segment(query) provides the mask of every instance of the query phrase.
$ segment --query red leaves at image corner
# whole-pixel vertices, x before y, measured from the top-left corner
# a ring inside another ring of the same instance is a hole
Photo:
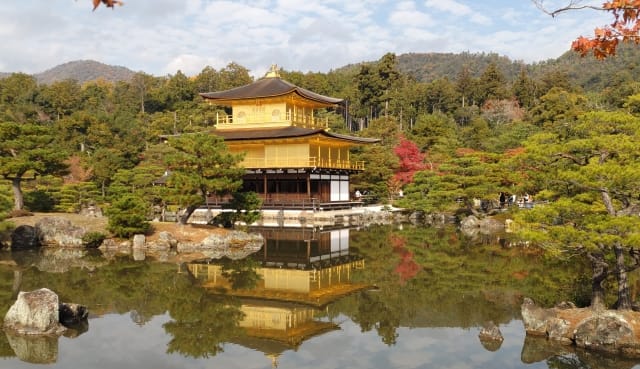
[[[121,1],[117,0],[93,0],[93,4],[94,6],[93,10],[95,11],[95,10],[101,3],[105,4],[106,7],[114,8],[115,4],[121,6],[125,4]]]
[[[390,242],[393,248],[393,251],[400,256],[400,260],[393,271],[399,276],[401,281],[403,284],[417,275],[421,268],[413,259],[414,254],[405,247],[406,243],[406,239],[400,236],[392,235],[390,238]]]
[[[616,50],[620,42],[631,42],[636,44],[640,44],[640,0],[615,0],[604,2],[602,9],[612,13],[614,20],[611,24],[604,27],[597,27],[594,31],[594,38],[589,38],[581,36],[573,42],[571,48],[582,56],[592,53],[596,59],[603,59],[616,54]]]

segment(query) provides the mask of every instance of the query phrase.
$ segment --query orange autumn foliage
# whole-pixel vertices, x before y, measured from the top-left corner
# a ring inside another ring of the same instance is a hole
[[[589,38],[582,36],[575,40],[570,48],[584,56],[591,52],[595,58],[600,59],[615,55],[618,46],[620,42],[624,42],[640,44],[640,0],[614,0],[603,3],[602,9],[612,13],[614,20],[610,25],[595,29],[593,38]]]
[[[119,5],[120,6],[124,5],[124,2],[117,0],[93,0],[93,4],[94,6],[93,10],[95,11],[95,10],[100,4],[101,3],[105,4],[106,7],[109,7],[114,8],[115,5]]]

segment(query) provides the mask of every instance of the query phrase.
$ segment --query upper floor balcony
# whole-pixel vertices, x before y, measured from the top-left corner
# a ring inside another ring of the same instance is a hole
[[[255,157],[245,157],[241,165],[246,168],[253,169],[270,169],[293,168],[316,168],[337,169],[354,170],[361,171],[365,169],[364,161],[357,161],[333,159],[324,159],[311,156],[307,157],[282,156],[282,157],[273,158]]]
[[[317,117],[312,115],[295,113],[292,111],[281,112],[277,109],[270,113],[252,114],[246,114],[243,112],[233,115],[217,114],[216,119],[217,129],[236,129],[259,128],[283,127],[292,126],[313,129],[328,129],[328,117]]]

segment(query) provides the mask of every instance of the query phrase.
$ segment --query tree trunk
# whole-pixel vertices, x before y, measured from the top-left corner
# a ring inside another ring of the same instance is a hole
[[[606,209],[607,209],[608,214],[612,216],[616,216],[618,214],[617,213],[613,204],[611,197],[607,188],[601,188],[600,190],[602,199]]]
[[[628,278],[626,266],[625,267],[624,249],[619,242],[616,242],[614,246],[614,251],[616,258],[616,274],[618,286],[618,300],[616,306],[618,310],[632,310],[629,288]]]
[[[591,308],[595,310],[605,310],[604,288],[603,284],[608,274],[608,264],[604,260],[604,255],[600,253],[595,254],[593,253],[588,253],[587,256],[591,260],[592,268],[592,285]]]
[[[24,201],[23,194],[21,188],[21,177],[11,178],[12,183],[12,187],[14,199],[14,210],[22,210],[24,206]]]
[[[21,270],[14,270],[13,275],[14,273],[14,278],[12,286],[12,299],[15,299],[18,295],[21,289],[23,278],[23,274]]]

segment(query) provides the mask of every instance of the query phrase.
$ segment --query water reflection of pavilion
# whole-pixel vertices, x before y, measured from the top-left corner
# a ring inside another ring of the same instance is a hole
[[[351,282],[352,271],[364,268],[365,263],[363,258],[349,252],[349,229],[326,230],[326,231],[302,229],[255,229],[265,237],[265,245],[257,252],[249,257],[257,264],[255,271],[260,278],[253,289],[233,289],[231,280],[223,275],[224,264],[216,259],[201,263],[192,263],[188,265],[190,271],[205,287],[215,291],[223,290],[228,294],[233,296],[294,303],[320,307],[324,306],[343,296],[368,287],[364,284]]]
[[[259,277],[253,288],[233,289],[233,282],[227,273],[223,262],[214,260],[203,263],[192,263],[188,265],[189,271],[206,288],[215,293],[225,293],[239,298],[244,318],[239,324],[246,332],[245,336],[234,339],[234,343],[261,351],[272,358],[276,358],[284,351],[297,348],[305,339],[339,328],[335,323],[320,319],[321,308],[345,295],[371,287],[365,284],[352,282],[352,272],[365,267],[364,259],[351,253],[349,249],[349,229],[324,230],[265,228],[253,230],[264,234],[265,243],[262,249],[249,257],[255,266],[255,272]]]

